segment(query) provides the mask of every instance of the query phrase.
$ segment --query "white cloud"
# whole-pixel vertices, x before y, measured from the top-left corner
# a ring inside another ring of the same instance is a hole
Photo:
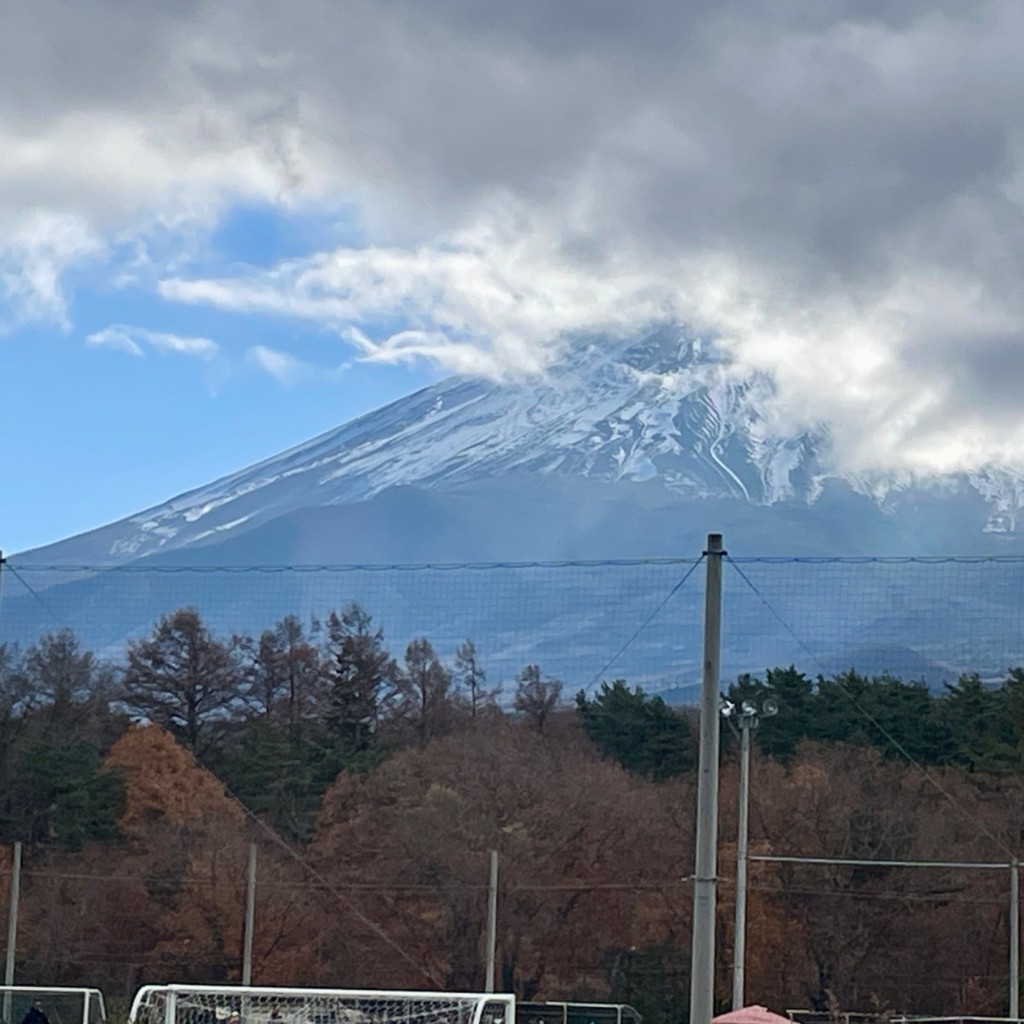
[[[215,280],[168,279],[160,283],[160,294],[174,301],[213,305],[238,312],[290,315],[332,325],[371,362],[394,363],[426,357],[453,371],[494,376],[539,372],[559,351],[568,332],[591,331],[618,334],[674,315],[673,290],[629,260],[614,259],[582,267],[562,254],[558,238],[539,229],[526,233],[518,219],[505,214],[418,248],[375,247],[339,250],[285,263],[261,275]],[[374,324],[399,314],[412,325],[376,341],[368,334]]]
[[[291,354],[273,349],[262,345],[257,345],[248,349],[246,353],[246,360],[276,379],[280,383],[287,387],[292,386],[300,381],[307,366]]]
[[[145,353],[141,345],[131,335],[127,329],[116,327],[109,327],[87,336],[86,343],[92,347],[113,349],[125,352],[134,356],[142,357]]]
[[[113,348],[138,356],[144,355],[146,347],[163,354],[171,353],[191,356],[206,361],[214,359],[219,354],[219,347],[213,340],[203,337],[191,337],[153,331],[131,325],[115,324],[87,336],[86,341],[90,346]]]
[[[290,353],[262,345],[256,345],[247,349],[245,356],[246,362],[268,374],[278,381],[285,388],[318,381],[338,380],[348,368],[347,362],[332,368],[325,368],[301,359]]]
[[[67,317],[67,298],[61,278],[66,269],[96,255],[103,249],[103,243],[78,216],[36,211],[22,219],[18,226],[4,237],[0,234],[0,329],[9,329],[24,321],[50,321],[65,330],[70,327]]]

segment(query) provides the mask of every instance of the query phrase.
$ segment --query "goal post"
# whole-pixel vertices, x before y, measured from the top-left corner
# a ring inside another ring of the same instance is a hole
[[[103,995],[98,989],[81,987],[55,987],[12,985],[0,985],[0,1021],[4,1024],[103,1024],[106,1020],[106,1009]]]
[[[513,996],[485,993],[298,988],[216,985],[150,985],[140,989],[134,998],[129,1016],[129,1024],[515,1024],[515,1000]]]

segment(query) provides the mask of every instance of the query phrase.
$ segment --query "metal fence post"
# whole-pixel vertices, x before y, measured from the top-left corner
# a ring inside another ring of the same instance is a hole
[[[4,983],[8,990],[4,997],[4,1021],[10,1021],[11,1013],[11,994],[9,990],[14,983],[18,918],[20,894],[20,884],[22,860],[22,842],[16,841],[13,846],[13,859],[10,891]]]
[[[490,867],[487,916],[485,992],[492,994],[495,990],[496,935],[497,923],[498,850],[490,850]]]
[[[1020,952],[1019,933],[1020,917],[1019,894],[1019,862],[1015,857],[1010,864],[1010,873],[1009,944],[1009,1016],[1015,1019],[1019,1018],[1020,966]]]
[[[243,946],[242,983],[246,987],[251,984],[255,898],[256,882],[257,848],[255,843],[250,843],[249,848],[244,935]]]

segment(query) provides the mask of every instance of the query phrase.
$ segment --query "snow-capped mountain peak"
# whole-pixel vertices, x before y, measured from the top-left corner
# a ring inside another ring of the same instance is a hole
[[[503,384],[453,377],[268,459],[125,520],[92,556],[102,562],[117,562],[216,540],[298,509],[363,501],[397,485],[446,490],[482,479],[526,474],[582,477],[597,481],[660,481],[668,490],[692,497],[732,497],[758,505],[807,494],[815,462],[813,439],[774,437],[767,433],[754,405],[758,381],[729,382],[709,345],[678,332],[662,331],[629,344],[579,344],[542,378]]]

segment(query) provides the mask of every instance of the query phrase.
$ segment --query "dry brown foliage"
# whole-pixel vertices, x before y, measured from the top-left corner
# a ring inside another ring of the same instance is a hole
[[[607,974],[601,969],[611,950],[662,941],[685,931],[689,904],[684,878],[691,841],[678,786],[654,786],[632,778],[614,764],[598,761],[583,739],[553,743],[533,729],[499,721],[491,726],[446,737],[422,751],[403,751],[368,777],[342,776],[326,796],[313,853],[340,886],[376,885],[381,891],[366,894],[366,906],[392,927],[406,948],[416,950],[430,976],[448,987],[480,987],[489,849],[497,849],[500,857],[499,953],[505,985],[530,998],[607,993]],[[384,980],[369,964],[366,982]]]

